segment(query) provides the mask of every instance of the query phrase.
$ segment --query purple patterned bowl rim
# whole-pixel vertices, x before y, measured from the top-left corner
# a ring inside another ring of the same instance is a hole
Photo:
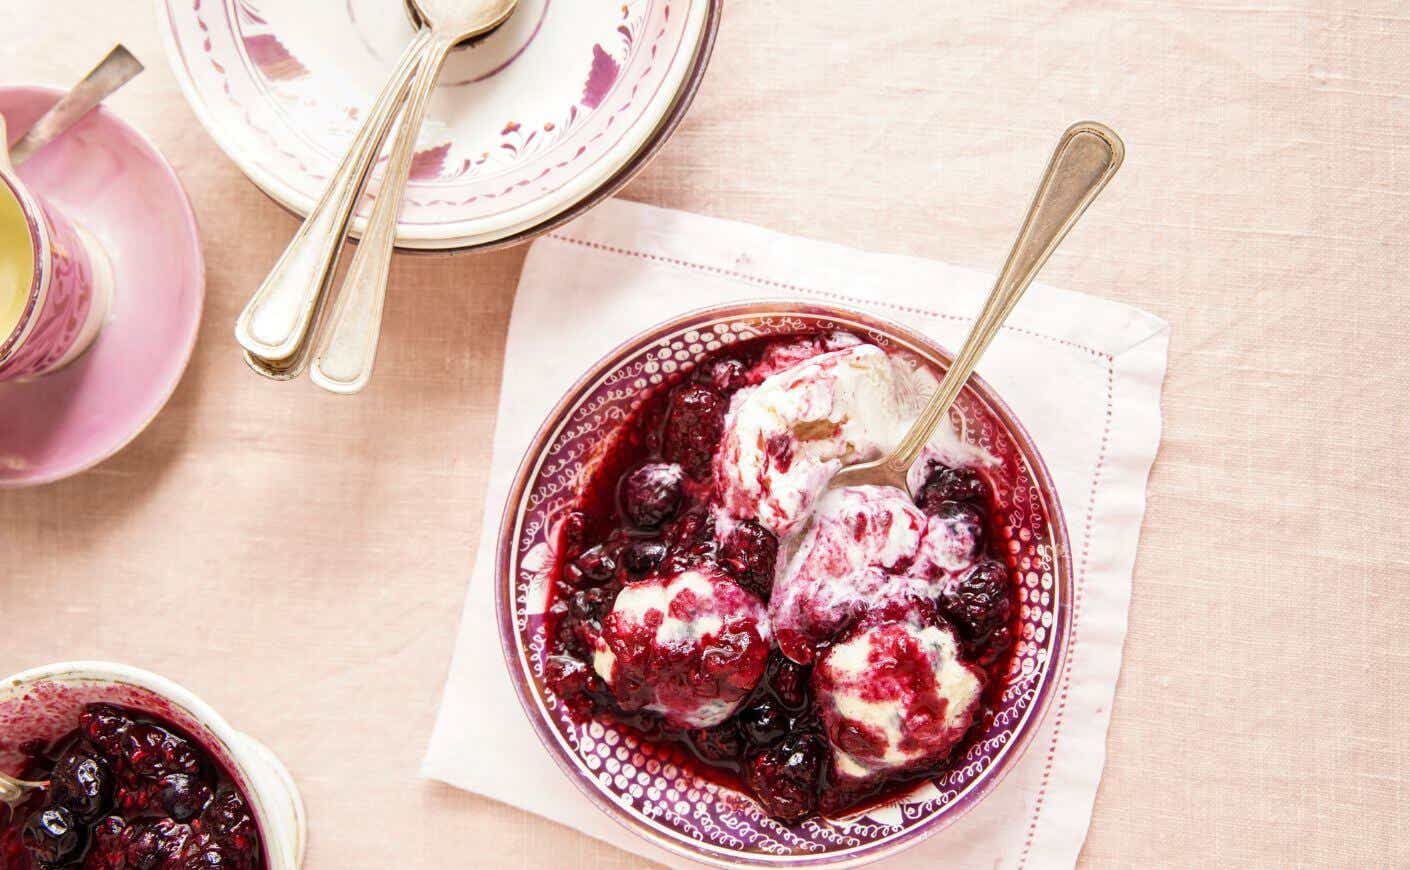
[[[692,58],[674,97],[640,147],[613,173],[558,212],[548,214],[540,221],[494,238],[479,241],[474,237],[397,239],[396,250],[409,253],[464,253],[493,250],[514,246],[530,240],[572,221],[621,189],[646,167],[675,132],[687,113],[702,83],[712,57],[722,16],[723,0],[706,0],[705,16]],[[162,27],[165,52],[187,101],[206,131],[258,190],[286,212],[301,220],[305,215],[278,195],[229,153],[216,131],[218,125],[206,117],[206,112],[184,73],[174,38]],[[159,17],[166,14],[167,0],[153,0]],[[349,238],[356,242],[359,234],[350,227]]]
[[[1014,735],[986,770],[955,799],[932,811],[924,821],[885,839],[840,852],[795,856],[760,855],[707,847],[657,831],[605,795],[595,780],[584,774],[551,727],[525,672],[526,663],[519,654],[513,602],[515,542],[526,495],[541,459],[581,401],[606,377],[632,358],[671,335],[708,324],[742,318],[758,318],[776,314],[830,319],[883,333],[940,370],[947,369],[955,356],[933,339],[885,317],[845,305],[769,298],[709,306],[689,311],[635,335],[606,354],[573,384],[550,412],[528,446],[510,488],[501,521],[496,548],[495,600],[501,645],[509,675],[521,705],[541,743],[567,777],[601,811],[628,830],[660,848],[689,859],[719,866],[839,868],[865,865],[908,849],[955,823],[994,790],[1025,753],[1046,718],[1054,691],[1068,662],[1074,584],[1068,528],[1055,483],[1033,439],[998,393],[977,374],[971,375],[965,390],[972,390],[1005,429],[1034,479],[1053,538],[1056,599],[1050,657],[1042,664],[1034,699]]]

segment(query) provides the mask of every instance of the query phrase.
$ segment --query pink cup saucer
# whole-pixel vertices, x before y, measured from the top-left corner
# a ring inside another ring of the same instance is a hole
[[[172,394],[191,356],[204,301],[204,265],[194,213],[173,169],[144,135],[101,107],[21,167],[19,177],[98,239],[110,258],[114,276],[114,297],[110,317],[90,349],[66,368],[27,382],[0,383],[0,489],[52,482],[86,470],[119,451],[149,424]],[[0,87],[0,109],[15,139],[61,96],[61,91],[45,86]]]

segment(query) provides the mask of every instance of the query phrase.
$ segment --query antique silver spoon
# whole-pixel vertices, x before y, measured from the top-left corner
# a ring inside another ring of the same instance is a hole
[[[833,477],[827,489],[845,486],[871,485],[894,486],[909,494],[908,472],[950,410],[985,350],[1044,264],[1082,214],[1115,174],[1124,157],[1124,143],[1112,129],[1095,122],[1078,122],[1065,131],[1051,159],[1016,240],[994,286],[955,359],[919,416],[891,453],[879,459],[846,467]]]
[[[321,197],[236,322],[235,333],[250,362],[266,365],[270,371],[261,371],[273,377],[279,371],[295,377],[302,366],[302,350],[342,248],[349,223],[363,187],[429,42],[429,33],[423,28],[406,48]]]
[[[408,167],[397,174],[397,146],[409,137],[412,150],[424,115],[424,105],[413,119],[410,104],[420,87],[433,87],[441,65],[455,42],[485,33],[501,24],[517,4],[517,0],[442,0],[416,8],[421,26],[403,54],[324,193],[236,322],[235,334],[252,368],[270,378],[287,379],[298,376],[308,358],[310,332],[322,307],[357,202],[392,124],[400,121],[389,167],[377,203],[389,198],[399,208],[411,155],[405,158]],[[376,206],[358,249],[380,249]],[[434,9],[437,16],[428,27],[427,7]],[[395,240],[395,214],[387,247]],[[430,85],[424,85],[430,67]]]
[[[78,121],[110,95],[144,70],[144,66],[120,43],[24,133],[9,150],[10,161],[15,167],[20,165]]]
[[[444,62],[454,45],[494,29],[510,15],[518,0],[483,0],[471,3],[464,0],[410,0],[412,5],[432,37],[404,111],[391,150],[383,183],[325,329],[317,342],[309,375],[316,384],[334,393],[353,394],[363,389],[370,379],[378,346],[390,264],[394,249],[398,218],[420,128]]]

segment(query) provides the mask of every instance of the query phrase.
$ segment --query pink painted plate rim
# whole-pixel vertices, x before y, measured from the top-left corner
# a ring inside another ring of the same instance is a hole
[[[703,81],[717,38],[723,4],[722,0],[712,0],[695,67],[657,131],[642,148],[615,174],[593,191],[559,214],[547,218],[544,222],[518,231],[506,237],[483,242],[473,242],[446,247],[412,247],[401,241],[396,245],[399,252],[420,255],[456,255],[492,251],[519,245],[566,225],[618,192],[649,166],[667,143],[686,116]],[[255,182],[256,188],[274,203],[296,219],[304,216]]]
[[[647,165],[678,126],[693,101],[710,61],[722,14],[723,0],[706,0],[705,14],[690,62],[670,102],[654,121],[652,130],[637,149],[603,180],[554,212],[546,212],[539,221],[513,227],[503,235],[488,233],[466,236],[420,235],[414,237],[398,236],[397,249],[410,252],[464,252],[495,249],[518,244],[570,221],[622,187]],[[260,179],[259,173],[247,168],[217,132],[218,127],[186,70],[176,40],[168,26],[161,29],[166,54],[187,102],[207,133],[261,192],[294,216],[302,218],[304,213],[289,201],[288,183],[278,179]],[[154,0],[159,20],[167,20],[170,0]],[[349,232],[355,241],[358,232],[354,229]]]

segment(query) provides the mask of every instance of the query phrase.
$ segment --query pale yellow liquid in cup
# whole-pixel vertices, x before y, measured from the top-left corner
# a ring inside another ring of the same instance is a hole
[[[19,202],[6,184],[0,181],[0,344],[8,338],[20,321],[27,304],[33,276],[34,249],[27,220]]]

